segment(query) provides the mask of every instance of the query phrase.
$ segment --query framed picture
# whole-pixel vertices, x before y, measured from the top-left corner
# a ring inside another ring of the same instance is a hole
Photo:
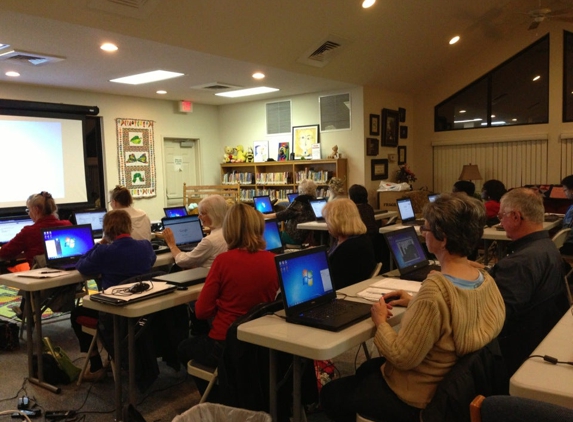
[[[288,141],[279,141],[277,145],[277,161],[285,161],[289,160],[290,154],[290,142]]]
[[[408,127],[406,126],[401,126],[399,127],[400,131],[400,139],[407,139],[408,135]]]
[[[382,109],[382,138],[381,145],[383,146],[396,147],[398,144],[399,116],[398,111],[394,110],[386,109]]]
[[[312,145],[320,143],[319,136],[319,125],[310,125],[308,126],[296,126],[292,128],[292,145],[295,159],[312,159]]]
[[[401,122],[405,122],[406,120],[406,109],[402,108],[400,108],[398,109],[399,117],[399,121]]]
[[[388,178],[388,159],[372,159],[371,162],[371,180],[384,180]]]
[[[379,136],[380,134],[380,116],[375,114],[370,114],[370,121],[369,119],[370,125],[370,129],[369,134],[372,136]]]
[[[254,162],[265,162],[269,159],[268,152],[268,141],[254,141],[253,145],[254,157]]]
[[[374,138],[367,138],[366,153],[367,156],[377,156],[379,152],[379,150],[378,139]]]
[[[406,163],[407,159],[407,147],[405,146],[398,146],[398,165],[402,165]]]

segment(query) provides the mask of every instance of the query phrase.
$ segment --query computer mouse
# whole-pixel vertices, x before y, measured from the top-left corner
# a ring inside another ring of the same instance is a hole
[[[400,298],[400,296],[390,296],[385,298],[385,303],[388,303],[394,300],[399,300]]]

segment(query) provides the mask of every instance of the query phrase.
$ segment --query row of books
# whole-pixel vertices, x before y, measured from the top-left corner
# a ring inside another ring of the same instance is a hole
[[[305,169],[304,171],[300,171],[296,172],[295,176],[296,178],[295,182],[298,184],[301,180],[308,179],[312,180],[318,184],[326,184],[331,177],[332,172],[325,170],[316,171],[314,170]]]
[[[233,172],[231,173],[224,173],[223,178],[222,184],[253,184],[253,173],[245,172]]]
[[[293,193],[293,189],[241,189],[241,193],[240,198],[241,201],[252,201],[253,196],[257,196],[268,195],[272,199],[283,200],[288,201],[287,193]]]
[[[253,184],[253,183],[266,185],[273,184],[287,184],[292,183],[289,178],[290,174],[289,172],[261,173],[257,173],[255,174],[247,172],[232,172],[223,174],[223,184]]]

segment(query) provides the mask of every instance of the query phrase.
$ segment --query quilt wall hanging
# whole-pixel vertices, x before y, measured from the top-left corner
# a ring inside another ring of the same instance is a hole
[[[122,118],[116,119],[119,173],[119,181],[120,185],[125,186],[130,192],[133,198],[140,198],[156,196],[156,172],[155,165],[154,132],[153,134],[154,121]]]

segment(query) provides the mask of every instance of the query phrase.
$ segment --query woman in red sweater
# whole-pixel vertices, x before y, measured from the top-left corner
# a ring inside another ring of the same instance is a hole
[[[228,212],[223,223],[223,235],[228,246],[228,251],[220,254],[215,258],[195,306],[195,314],[198,319],[210,320],[211,326],[208,334],[193,336],[181,342],[178,348],[178,356],[181,363],[185,365],[192,359],[209,366],[217,366],[224,344],[228,328],[237,318],[245,314],[254,306],[260,303],[274,301],[279,288],[277,272],[274,261],[274,254],[265,250],[265,242],[263,238],[264,224],[263,216],[252,207],[244,204],[236,204]],[[200,391],[202,386],[198,385]]]

